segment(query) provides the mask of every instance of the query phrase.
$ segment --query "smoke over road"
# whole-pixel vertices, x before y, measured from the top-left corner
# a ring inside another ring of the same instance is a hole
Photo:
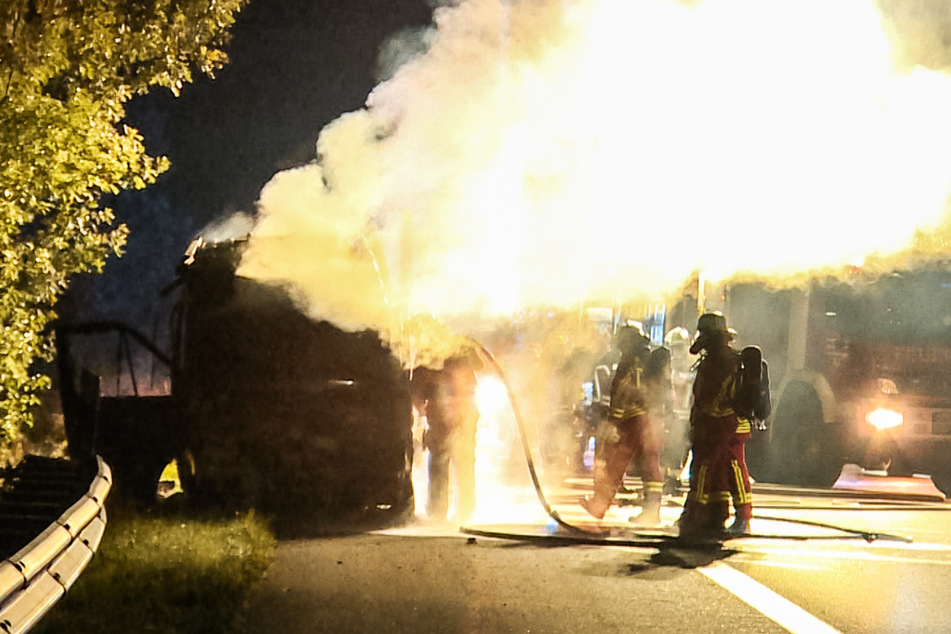
[[[655,297],[679,285],[696,269],[721,277],[752,272],[776,277],[818,268],[858,263],[922,243],[942,250],[945,238],[934,233],[945,215],[951,177],[951,78],[941,70],[951,64],[943,39],[949,21],[942,3],[917,3],[914,11],[894,0],[787,1],[725,0],[679,3],[668,0],[466,0],[435,9],[432,26],[410,50],[419,51],[369,94],[365,109],[343,115],[320,132],[313,164],[277,174],[260,194],[257,224],[239,274],[292,285],[312,315],[350,329],[372,328],[390,334],[410,315],[428,313],[448,318],[469,314],[504,315],[529,306],[565,306],[619,296]]]

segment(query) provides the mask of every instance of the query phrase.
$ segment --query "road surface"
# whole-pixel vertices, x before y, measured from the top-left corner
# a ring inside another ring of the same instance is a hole
[[[614,507],[602,523],[591,523],[577,504],[570,485],[552,495],[553,505],[568,524],[610,530],[610,537],[591,540],[559,529],[542,513],[510,522],[478,523],[478,516],[466,529],[419,520],[403,527],[367,534],[284,541],[246,611],[238,617],[240,632],[557,632],[606,631],[667,632],[951,632],[951,602],[945,590],[951,586],[951,516],[948,504],[909,502],[762,486],[753,493],[757,511],[752,530],[763,536],[729,541],[720,546],[686,547],[652,533],[637,533],[626,520],[638,510],[633,506]],[[667,528],[678,518],[683,498],[668,497],[662,516]]]

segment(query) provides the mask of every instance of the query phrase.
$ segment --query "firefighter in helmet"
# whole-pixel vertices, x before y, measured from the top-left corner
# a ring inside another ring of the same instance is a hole
[[[680,327],[669,330],[664,339],[665,346],[670,350],[671,358],[672,385],[675,393],[674,400],[674,410],[689,410],[690,404],[690,387],[694,378],[693,361],[690,357],[689,349],[691,344],[691,338],[687,329]]]
[[[649,340],[640,327],[624,326],[619,330],[616,342],[621,355],[611,385],[611,398],[608,419],[616,432],[616,437],[605,443],[601,454],[596,460],[594,471],[594,495],[581,499],[581,505],[593,516],[601,520],[611,504],[632,459],[637,460],[637,468],[643,483],[643,497],[642,512],[634,522],[643,525],[656,525],[660,523],[660,509],[663,481],[659,458],[662,441],[662,432],[650,417],[649,390],[651,359]]]
[[[763,397],[762,385],[765,368],[760,350],[751,346],[738,353],[732,346],[736,334],[720,312],[706,312],[700,318],[689,353],[700,356],[693,388],[693,401],[689,420],[693,455],[690,472],[690,488],[679,523],[681,536],[707,535],[717,537],[723,534],[725,522],[729,515],[730,497],[733,501],[735,518],[729,530],[732,535],[748,534],[752,510],[751,483],[745,459],[745,443],[751,433],[751,420],[764,415],[762,403],[753,401]],[[765,399],[768,411],[768,386]]]
[[[689,332],[683,327],[672,328],[664,337],[664,346],[670,353],[670,405],[665,411],[665,440],[661,458],[661,463],[665,473],[665,492],[675,494],[679,493],[681,473],[689,452],[688,423],[691,398],[690,393],[694,378],[693,360],[689,353],[691,338]]]

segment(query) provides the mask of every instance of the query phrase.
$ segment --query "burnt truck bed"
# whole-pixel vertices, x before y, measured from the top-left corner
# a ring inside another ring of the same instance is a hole
[[[199,251],[190,266],[183,268],[178,289],[181,298],[172,315],[174,339],[169,355],[171,394],[167,396],[100,396],[100,378],[83,367],[82,359],[66,361],[69,371],[62,393],[71,453],[102,455],[114,468],[116,497],[127,494],[140,501],[154,501],[157,480],[165,463],[176,457],[186,499],[202,507],[254,509],[282,519],[305,522],[362,515],[386,519],[412,513],[412,411],[407,376],[375,332],[346,332],[331,324],[306,318],[285,290],[234,275],[236,245],[230,244]],[[61,358],[69,359],[68,338],[62,338]]]
[[[411,507],[412,489],[410,479],[412,413],[407,378],[374,332],[347,333],[325,322],[315,322],[302,315],[282,291],[236,277],[225,293],[190,293],[185,313],[182,368],[173,390],[180,402],[186,441],[196,463],[194,487],[210,499],[225,498],[288,515],[313,510],[326,515],[366,510],[399,512]]]

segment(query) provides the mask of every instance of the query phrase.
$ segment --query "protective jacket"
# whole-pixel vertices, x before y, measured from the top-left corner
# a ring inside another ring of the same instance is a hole
[[[646,349],[639,349],[622,356],[618,364],[611,387],[611,399],[610,418],[615,421],[642,415],[647,412],[645,373],[650,352]]]
[[[646,382],[650,351],[646,344],[624,352],[619,362],[611,387],[611,406],[608,419],[616,431],[616,439],[601,438],[602,447],[594,466],[594,495],[581,501],[582,506],[595,517],[602,518],[611,504],[632,460],[636,461],[637,471],[643,483],[642,498],[642,513],[637,518],[637,523],[648,525],[659,524],[663,477],[659,459],[661,440],[656,424],[649,415],[650,407]]]
[[[739,353],[728,347],[722,354],[706,354],[699,363],[693,391],[693,404],[690,418],[693,455],[691,466],[691,486],[681,524],[681,533],[706,530],[722,531],[724,522],[729,514],[729,503],[732,495],[737,520],[747,525],[752,513],[751,483],[745,460],[745,443],[751,432],[750,420],[737,414],[736,399],[741,383],[742,366]]]

